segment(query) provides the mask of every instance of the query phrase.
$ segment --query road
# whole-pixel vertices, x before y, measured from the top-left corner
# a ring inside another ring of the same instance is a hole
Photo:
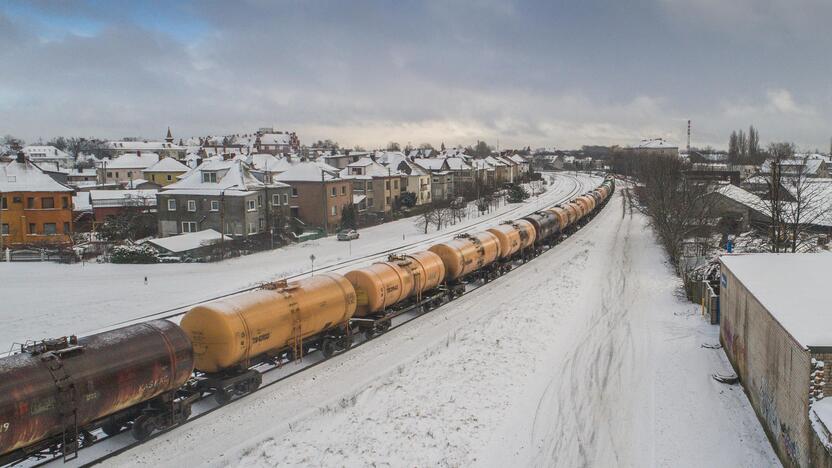
[[[642,215],[631,211],[619,191],[602,213],[586,227],[548,253],[495,282],[376,340],[174,431],[108,462],[113,465],[366,466],[777,466],[777,461],[740,387],[716,383],[710,376],[728,366],[722,351],[700,347],[717,341],[717,330],[703,321],[697,308],[678,297],[679,282],[669,268]]]

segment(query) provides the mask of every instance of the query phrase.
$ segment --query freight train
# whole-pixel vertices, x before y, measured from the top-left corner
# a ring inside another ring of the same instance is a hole
[[[368,339],[389,329],[393,318],[407,312],[426,312],[464,294],[466,284],[490,281],[543,252],[583,224],[611,198],[616,182],[609,175],[598,188],[567,202],[475,234],[464,234],[420,252],[402,255],[343,274],[327,273],[289,283],[284,281],[267,284],[260,289],[198,305],[186,312],[179,325],[163,319],[145,322],[81,338],[65,337],[22,346],[18,353],[0,359],[0,464],[5,465],[33,457],[62,456],[66,460],[77,455],[78,448],[94,443],[98,429],[111,436],[127,429],[140,441],[155,431],[180,424],[190,417],[192,403],[210,394],[221,404],[258,388],[262,382],[261,364],[279,366],[318,350],[327,358],[351,348],[355,335],[363,333]]]

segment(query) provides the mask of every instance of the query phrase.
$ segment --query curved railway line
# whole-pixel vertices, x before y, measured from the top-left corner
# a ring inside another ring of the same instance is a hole
[[[195,406],[200,406],[191,417],[180,424],[159,430],[143,440],[126,442],[127,438],[124,432],[106,436],[100,429],[95,431],[96,440],[81,451],[81,466],[93,466],[130,450],[150,440],[198,419],[230,404],[235,404],[250,394],[272,386],[289,378],[325,362],[320,353],[316,353],[302,362],[304,358],[297,360],[301,367],[288,371],[284,362],[274,365],[259,365],[252,367],[263,376],[264,380],[260,386],[251,392],[223,404],[205,401],[214,393],[202,391],[194,402]],[[330,271],[358,264],[364,264],[395,252],[399,252],[435,242],[439,239],[445,238],[471,230],[498,217],[505,217],[529,206],[522,205],[496,215],[485,218],[474,223],[417,241],[354,258],[329,264],[316,271]],[[230,297],[263,287],[259,285],[230,292],[190,304],[108,325],[107,329],[150,319],[169,319],[183,315],[191,307],[206,301]],[[389,330],[399,328],[425,314],[428,310],[419,306],[391,316]],[[568,193],[554,203],[564,203],[583,191],[584,187],[577,178],[568,176],[573,186]],[[486,285],[488,281],[476,280],[465,284],[463,292],[450,296],[451,298],[466,295]],[[60,455],[52,458],[42,459],[33,466],[43,466],[62,459]],[[368,334],[342,353],[371,341],[372,335]],[[114,439],[125,439],[124,446],[103,448],[102,443],[122,443]],[[287,279],[299,278],[311,273],[307,271],[288,276]],[[512,269],[524,267],[527,261],[515,263]],[[586,217],[587,223],[597,214],[597,210]],[[97,449],[106,451],[99,455],[93,454]],[[440,307],[453,299],[442,300]],[[23,462],[32,467],[31,459]],[[529,211],[529,214],[536,212],[536,208]],[[92,457],[83,456],[89,453]]]

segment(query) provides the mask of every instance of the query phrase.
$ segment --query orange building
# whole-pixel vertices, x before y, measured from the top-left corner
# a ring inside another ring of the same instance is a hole
[[[71,243],[72,223],[72,201],[73,189],[57,182],[28,160],[21,152],[15,160],[0,166],[0,233],[2,233],[2,247],[17,247],[41,245],[62,245]]]

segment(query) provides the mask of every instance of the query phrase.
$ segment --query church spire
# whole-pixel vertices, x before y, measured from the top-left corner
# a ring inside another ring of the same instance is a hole
[[[167,132],[167,134],[165,140],[168,143],[173,143],[173,138],[172,133],[170,127],[168,127]]]

